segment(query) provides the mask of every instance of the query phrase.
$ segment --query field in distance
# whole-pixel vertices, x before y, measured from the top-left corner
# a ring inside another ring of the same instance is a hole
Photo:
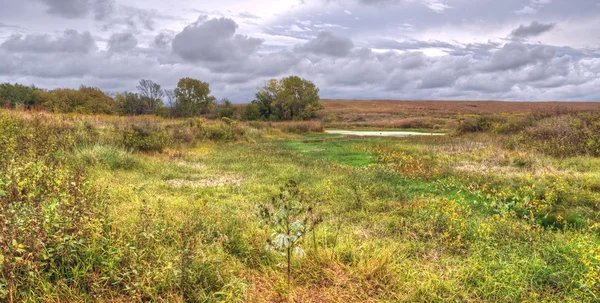
[[[596,102],[518,102],[496,101],[451,101],[429,100],[341,100],[323,99],[322,102],[325,107],[324,114],[347,114],[354,113],[377,114],[427,115],[429,116],[483,113],[530,113],[538,111],[553,111],[558,108],[571,111],[589,111],[597,109],[600,103]]]

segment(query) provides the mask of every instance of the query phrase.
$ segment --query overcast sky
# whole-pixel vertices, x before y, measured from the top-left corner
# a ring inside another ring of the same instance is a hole
[[[600,101],[600,0],[257,0],[169,0],[0,0],[0,82],[16,82],[36,85],[44,88],[94,86],[110,92],[133,91],[139,79],[151,79],[166,88],[173,88],[180,77],[191,77],[209,82],[216,98],[227,97],[238,103],[251,101],[257,88],[269,78],[298,75],[313,81],[321,88],[321,96],[327,98],[364,99],[440,99],[563,100]]]

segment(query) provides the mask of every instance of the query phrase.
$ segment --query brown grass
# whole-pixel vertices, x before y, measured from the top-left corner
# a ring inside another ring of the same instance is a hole
[[[391,114],[412,116],[415,115],[438,116],[445,116],[459,114],[492,113],[519,113],[552,112],[558,110],[581,111],[592,111],[600,108],[600,103],[596,102],[515,102],[493,101],[429,101],[425,100],[405,101],[383,100],[331,100],[325,99],[321,101],[325,104],[324,116],[331,114],[347,114],[351,113],[372,114]]]

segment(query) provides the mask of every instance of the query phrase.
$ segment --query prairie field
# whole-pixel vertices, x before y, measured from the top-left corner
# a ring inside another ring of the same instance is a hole
[[[471,101],[409,100],[405,101],[389,100],[331,100],[327,99],[322,101],[325,109],[319,114],[328,127],[343,128],[360,128],[431,129],[451,129],[456,127],[458,118],[471,115],[557,115],[580,112],[593,111],[598,108],[598,103],[594,102],[515,102],[493,101]]]
[[[165,119],[154,116],[121,117],[105,115],[52,114],[0,109],[0,302],[599,302],[600,294],[600,113],[597,103],[405,102],[377,101],[330,101],[317,120],[305,122],[242,122],[231,119]],[[445,136],[377,137],[347,137],[324,133],[325,128],[404,129],[444,132]]]

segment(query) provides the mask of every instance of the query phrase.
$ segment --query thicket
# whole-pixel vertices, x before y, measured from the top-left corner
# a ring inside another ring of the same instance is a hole
[[[458,135],[470,133],[485,132],[506,135],[504,139],[509,147],[516,147],[520,146],[556,157],[564,157],[580,155],[600,156],[600,110],[593,112],[585,112],[573,113],[566,109],[557,108],[553,111],[547,112],[540,112],[523,115],[495,114],[481,115],[463,118],[459,119],[459,125],[456,131]]]

